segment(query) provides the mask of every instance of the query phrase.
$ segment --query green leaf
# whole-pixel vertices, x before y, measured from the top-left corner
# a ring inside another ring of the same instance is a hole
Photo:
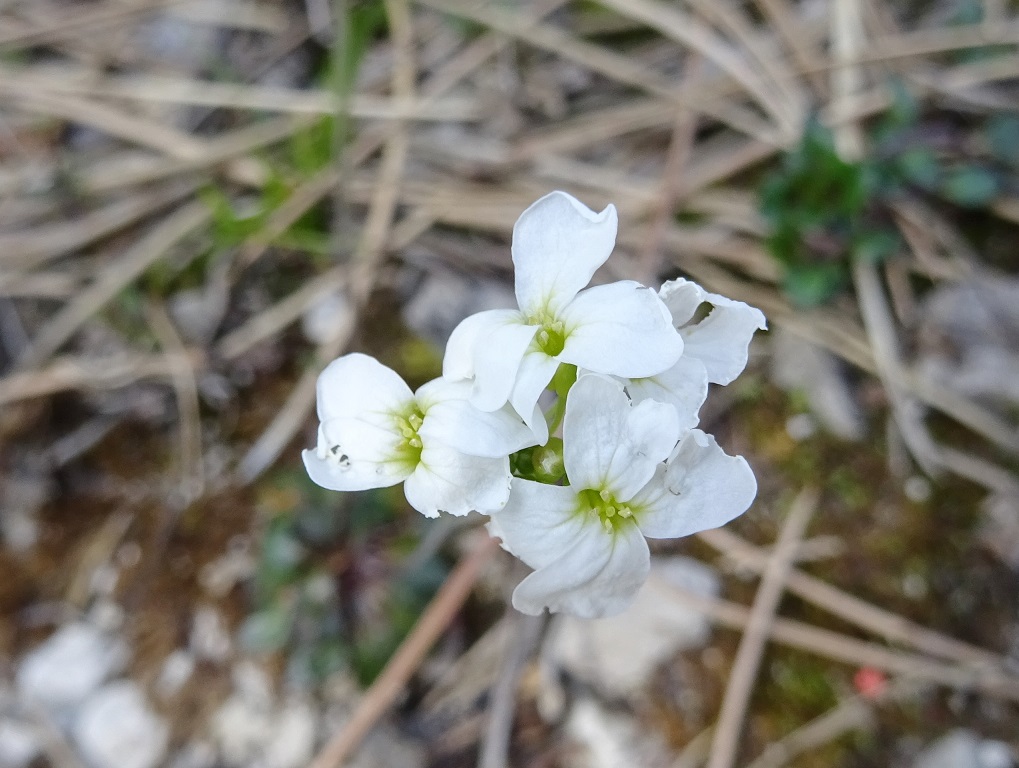
[[[927,190],[935,188],[940,180],[942,170],[934,153],[925,147],[914,147],[903,152],[896,160],[896,167],[906,181]]]
[[[244,648],[253,652],[269,653],[282,649],[287,643],[290,637],[293,624],[293,617],[290,609],[280,601],[270,607],[252,614],[245,619],[239,630],[239,641]]]
[[[1019,166],[1019,117],[1012,115],[995,115],[988,120],[986,127],[987,138],[991,152],[996,159],[1013,166]]]
[[[920,108],[917,99],[900,78],[893,78],[889,84],[892,101],[891,108],[885,113],[885,120],[888,125],[897,128],[904,128],[914,125],[920,116]]]
[[[900,240],[897,234],[891,230],[871,230],[861,233],[854,242],[852,250],[854,257],[873,263],[881,262],[893,256],[898,250],[900,246]]]
[[[941,189],[942,195],[948,200],[964,207],[975,208],[985,206],[997,196],[999,189],[997,178],[989,170],[976,166],[965,166],[952,172],[944,182]]]
[[[827,264],[801,267],[787,272],[783,287],[792,302],[799,307],[813,307],[824,303],[833,297],[842,288],[846,281],[846,272],[843,266]]]

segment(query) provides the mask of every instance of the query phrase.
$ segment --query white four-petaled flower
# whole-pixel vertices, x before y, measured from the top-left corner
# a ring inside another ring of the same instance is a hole
[[[564,458],[569,485],[556,486],[515,478],[507,506],[491,517],[490,532],[501,539],[505,548],[536,570],[519,584],[513,594],[513,605],[523,613],[538,614],[546,608],[583,617],[605,616],[625,610],[648,575],[650,554],[645,538],[675,538],[722,525],[745,511],[756,495],[756,479],[743,457],[728,457],[708,434],[690,429],[679,438],[679,419],[673,406],[651,400],[632,405],[619,381],[590,373],[579,378],[568,394],[564,424]]]
[[[412,507],[432,518],[442,511],[461,516],[471,511],[491,512],[500,509],[508,499],[510,479],[509,454],[536,443],[533,432],[508,407],[485,413],[469,404],[470,386],[437,379],[412,392],[398,374],[367,355],[354,353],[335,360],[320,375],[317,386],[317,404],[320,424],[316,449],[303,451],[304,463],[312,479],[321,486],[337,491],[353,491],[392,486],[405,481],[405,494]]]
[[[645,538],[675,538],[722,525],[745,511],[756,495],[756,480],[745,459],[727,455],[710,436],[695,428],[709,383],[728,384],[744,369],[752,333],[765,327],[764,315],[753,307],[706,291],[684,278],[670,281],[657,293],[629,280],[583,289],[614,248],[617,214],[611,205],[597,214],[566,193],[553,192],[529,206],[514,226],[512,248],[518,309],[481,312],[464,320],[452,333],[443,362],[443,376],[412,392],[398,374],[366,355],[348,354],[329,365],[318,380],[319,443],[303,457],[312,480],[332,490],[353,491],[403,484],[408,502],[428,517],[477,511],[490,515],[489,530],[510,551],[535,570],[516,587],[512,603],[523,612],[561,611],[584,617],[604,616],[624,610],[648,575],[650,554]],[[537,402],[550,383],[559,397],[552,423],[563,417],[562,441],[548,441],[549,425]],[[521,450],[541,444],[542,459]],[[702,303],[712,311],[698,320]]]
[[[664,283],[658,294],[670,311],[673,325],[684,340],[683,355],[671,368],[651,377],[626,380],[626,391],[635,402],[650,399],[671,404],[676,408],[682,429],[694,428],[699,422],[698,411],[706,399],[709,383],[725,385],[731,383],[743,370],[747,363],[749,345],[754,333],[767,327],[765,317],[761,311],[744,303],[705,291],[697,284],[682,278]],[[704,302],[712,306],[710,313],[698,322],[691,322]]]
[[[468,317],[451,333],[443,361],[443,376],[450,380],[470,380],[473,384],[471,401],[483,411],[497,410],[507,402],[535,429],[542,443],[544,424],[531,422],[535,405],[562,362],[595,372],[630,378],[649,377],[671,368],[683,352],[682,337],[675,331],[669,311],[655,292],[633,281],[620,281],[583,290],[614,248],[617,225],[616,209],[610,205],[596,214],[567,193],[553,192],[534,203],[520,216],[513,229],[512,249],[518,310],[489,310]]]

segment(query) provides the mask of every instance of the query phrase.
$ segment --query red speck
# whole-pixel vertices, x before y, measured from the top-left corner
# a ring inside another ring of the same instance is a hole
[[[859,694],[868,699],[876,699],[884,692],[887,686],[888,679],[884,672],[874,667],[866,666],[857,670],[853,678],[853,685]]]

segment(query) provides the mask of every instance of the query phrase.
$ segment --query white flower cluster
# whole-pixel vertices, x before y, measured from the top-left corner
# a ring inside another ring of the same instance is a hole
[[[535,615],[546,608],[588,618],[623,611],[648,575],[650,555],[645,538],[673,538],[720,526],[747,510],[756,495],[756,481],[745,459],[726,455],[711,436],[695,428],[709,383],[728,384],[744,369],[752,333],[766,325],[759,309],[709,293],[684,278],[667,282],[658,293],[631,280],[584,288],[614,248],[618,220],[613,205],[597,214],[566,193],[552,192],[529,207],[514,226],[512,252],[518,309],[485,311],[467,318],[454,330],[446,348],[442,377],[412,392],[397,374],[364,354],[348,354],[330,364],[318,381],[318,448],[304,452],[305,465],[315,483],[334,490],[355,491],[404,483],[408,503],[428,517],[476,511],[490,515],[489,530],[507,549],[535,570],[515,588],[513,605]],[[545,412],[538,401],[549,388],[556,397]],[[712,310],[700,320],[699,309],[706,303]]]

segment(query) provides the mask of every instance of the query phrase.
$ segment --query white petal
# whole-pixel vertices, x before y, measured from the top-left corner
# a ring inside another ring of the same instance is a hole
[[[659,294],[671,313],[674,326],[679,329],[685,343],[684,355],[696,358],[703,362],[710,382],[718,384],[728,384],[742,372],[747,362],[747,349],[755,331],[767,329],[766,319],[761,311],[744,303],[705,290],[695,283],[681,278],[663,284]],[[700,305],[705,302],[711,304],[713,308],[708,316],[696,324],[688,325]]]
[[[508,402],[525,354],[538,330],[538,326],[524,324],[521,313],[514,313],[514,317],[507,320],[479,340],[474,356],[475,374],[472,401],[478,408],[489,411],[499,409]]]
[[[478,349],[493,332],[507,325],[520,324],[522,315],[516,310],[487,310],[464,318],[457,327],[453,328],[446,345],[442,360],[442,378],[452,381],[463,379],[474,379],[476,372],[475,368]]]
[[[653,291],[633,281],[621,281],[584,290],[558,315],[565,325],[567,334],[564,349],[559,356],[561,360],[595,372],[630,378],[638,378],[656,375],[673,366],[683,353],[683,341],[672,325],[667,308]]]
[[[545,484],[513,477],[509,500],[503,509],[493,515],[489,530],[492,535],[501,538],[505,548],[532,568],[540,568],[558,559],[582,527],[584,517],[579,514],[579,503],[575,488]]]
[[[418,432],[425,444],[442,444],[471,456],[499,458],[537,443],[534,433],[509,406],[490,412],[482,411],[466,400],[449,399],[431,406],[425,412],[424,421]]]
[[[729,384],[746,368],[750,341],[756,331],[767,329],[766,319],[761,311],[742,302],[731,300],[716,294],[707,294],[707,300],[715,306],[708,316],[700,322],[681,331],[686,346],[684,354],[702,360],[710,382],[718,384]]]
[[[702,362],[684,353],[676,365],[664,372],[652,377],[624,381],[627,393],[635,403],[647,400],[653,400],[671,405],[675,408],[679,418],[679,429],[683,431],[696,427],[699,421],[698,411],[706,399],[708,388],[708,380],[706,371]]]
[[[469,456],[443,445],[431,445],[426,442],[422,450],[420,463],[406,480],[404,490],[408,503],[427,517],[437,517],[441,511],[460,516],[472,511],[488,513],[501,509],[508,499],[511,479],[508,458],[485,458]]]
[[[394,459],[396,448],[401,439],[399,434],[356,419],[333,419],[320,426],[317,448],[301,453],[310,478],[320,486],[336,491],[355,491],[392,486],[404,480],[414,468],[407,462]]]
[[[514,409],[528,424],[534,430],[540,444],[544,444],[548,436],[547,424],[537,406],[539,398],[550,382],[559,366],[558,360],[549,356],[533,345],[522,359],[510,400]]]
[[[706,300],[707,292],[697,284],[683,278],[679,278],[663,283],[658,294],[669,310],[675,327],[680,328],[690,322],[698,308]]]
[[[317,408],[320,421],[325,422],[335,418],[361,418],[371,421],[378,415],[384,416],[405,411],[413,404],[413,393],[399,375],[370,356],[354,352],[336,359],[325,368],[317,380]]]
[[[561,612],[584,618],[596,618],[618,614],[626,610],[647,578],[650,568],[648,546],[636,525],[627,525],[612,534],[606,533],[596,520],[583,526],[567,547],[560,549],[560,558],[528,575],[514,590],[512,600],[513,606],[523,613],[538,615],[547,607],[552,613]]]
[[[564,423],[564,462],[571,486],[577,490],[591,489],[612,491],[617,501],[627,501],[651,479],[658,464],[668,458],[679,436],[678,418],[673,406],[649,400],[632,407],[619,381],[594,374],[587,374],[579,378],[568,394]]]
[[[617,613],[625,609],[649,572],[649,551],[636,525],[626,525],[614,533],[606,532],[597,518],[578,513],[578,501],[571,487],[553,486],[514,478],[508,504],[492,517],[488,530],[502,539],[505,548],[536,570],[519,584],[513,595],[513,605],[524,613],[537,614],[546,608],[590,618]]]
[[[542,197],[521,214],[513,229],[512,255],[515,271],[515,291],[520,308],[527,315],[532,316],[545,310],[555,315],[589,282],[594,273],[608,258],[614,246],[617,227],[617,214],[612,204],[597,214],[566,193],[557,191]]]
[[[677,538],[724,525],[747,510],[756,496],[757,484],[752,471],[743,457],[727,455],[717,444],[713,437],[699,430],[691,430],[682,440],[665,466],[658,470],[654,478],[631,502],[631,506],[643,508],[637,511],[638,524],[645,535],[652,538]]]

